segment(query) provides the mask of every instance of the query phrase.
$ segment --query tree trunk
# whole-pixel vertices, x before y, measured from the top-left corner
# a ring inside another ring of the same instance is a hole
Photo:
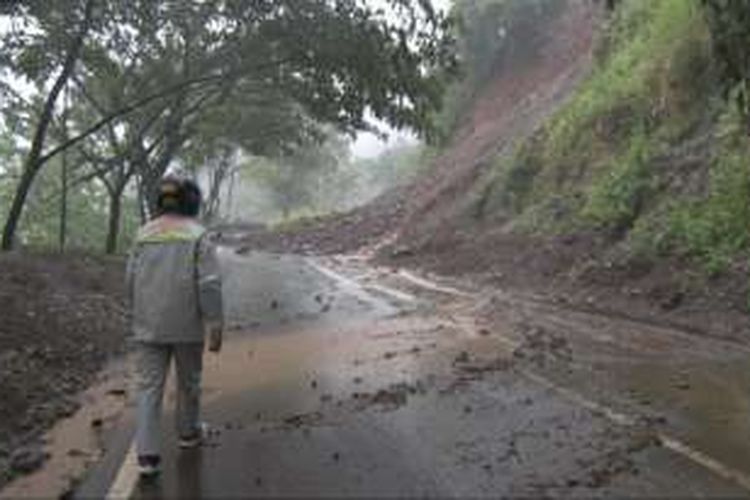
[[[146,198],[143,185],[143,181],[140,175],[136,175],[137,191],[137,195],[138,211],[140,219],[140,222],[142,225],[148,222],[148,216],[146,208]]]
[[[225,217],[230,220],[234,218],[234,194],[236,178],[236,172],[237,171],[233,170],[230,175],[228,190],[226,206],[225,207]]]
[[[122,197],[123,189],[119,189],[119,188],[110,192],[110,195],[108,229],[105,252],[109,255],[115,254],[117,251],[120,229],[122,202]]]
[[[61,155],[61,186],[60,209],[59,240],[59,249],[60,253],[64,253],[66,248],[67,224],[68,210],[68,154],[66,150]],[[68,121],[70,98],[69,92],[65,94],[64,100],[65,109],[62,118],[62,137],[63,141],[68,141]]]
[[[66,247],[67,222],[68,210],[68,170],[67,153],[63,153],[61,157],[61,187],[60,210],[59,241],[59,251],[64,254]]]
[[[47,97],[39,119],[29,153],[24,164],[24,168],[11,205],[3,232],[1,247],[3,251],[11,250],[14,244],[17,229],[29,192],[36,177],[44,163],[41,160],[47,132],[52,119],[56,102],[74,69],[76,63],[80,55],[84,40],[91,24],[94,0],[88,0],[81,26],[67,54],[61,71]]]

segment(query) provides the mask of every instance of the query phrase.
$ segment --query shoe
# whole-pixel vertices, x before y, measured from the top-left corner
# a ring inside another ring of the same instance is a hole
[[[208,434],[208,427],[206,423],[201,423],[198,425],[198,429],[193,435],[180,437],[178,442],[180,449],[190,449],[198,447],[202,445],[206,438]]]
[[[160,456],[156,455],[144,455],[142,456],[138,456],[138,463],[139,473],[141,477],[152,477],[160,473]]]

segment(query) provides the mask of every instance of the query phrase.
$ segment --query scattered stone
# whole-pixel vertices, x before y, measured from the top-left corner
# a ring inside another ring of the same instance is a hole
[[[468,352],[463,350],[460,354],[455,357],[454,362],[455,363],[466,363],[470,362],[470,356]]]
[[[405,246],[395,247],[391,252],[391,258],[397,258],[410,257],[414,255],[415,251],[411,247]]]
[[[91,422],[91,427],[94,428],[101,428],[103,425],[103,419],[101,418],[93,418]]]
[[[333,460],[337,462],[340,461],[340,454],[338,452],[334,452],[332,456]]]
[[[323,415],[319,412],[311,412],[313,413],[308,413],[293,415],[284,419],[283,421],[285,426],[293,428],[301,428],[309,426],[313,426],[319,424],[323,419]]]
[[[484,328],[483,328],[478,331],[480,336],[487,336],[491,335],[491,333],[488,329]]]
[[[685,297],[684,292],[675,292],[667,298],[661,302],[660,306],[662,310],[667,311],[672,311],[680,307],[684,301]]]
[[[263,482],[261,477],[256,477],[255,480],[255,485],[259,487],[262,486]]]
[[[310,385],[312,389],[316,389],[318,386],[318,382],[316,380],[312,380]]]
[[[270,304],[270,308],[273,310],[277,310],[279,307],[279,302],[276,300],[272,300]]]
[[[464,413],[469,414],[473,412],[473,408],[471,406],[467,405],[463,408]]]
[[[394,358],[398,355],[394,352],[390,351],[384,354],[384,359],[389,360]]]
[[[363,381],[364,380],[360,377],[356,377],[353,379],[353,383],[356,384],[361,384]]]
[[[90,456],[90,453],[83,450],[77,448],[73,448],[73,449],[68,450],[67,455],[68,456],[72,458],[77,458],[86,457]]]
[[[49,457],[49,454],[44,451],[40,446],[30,446],[20,448],[12,453],[10,459],[10,468],[14,473],[23,474],[27,474],[38,470]]]
[[[114,389],[110,389],[107,393],[107,395],[119,397],[123,397],[127,395],[127,391],[125,389],[121,388],[112,388]]]

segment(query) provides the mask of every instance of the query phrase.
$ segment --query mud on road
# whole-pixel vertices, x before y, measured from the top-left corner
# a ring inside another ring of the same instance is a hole
[[[245,255],[225,253],[233,299],[228,312],[235,327],[223,356],[206,358],[205,417],[214,427],[209,443],[197,453],[181,453],[167,446],[164,473],[159,482],[135,484],[135,497],[152,498],[186,495],[241,497],[295,496],[462,497],[533,496],[573,497],[740,496],[748,494],[746,407],[748,403],[747,377],[735,377],[745,369],[743,354],[734,345],[652,325],[573,310],[519,294],[500,294],[447,281],[432,284],[407,273],[373,267],[356,258],[311,258],[254,253]],[[119,476],[126,446],[108,472],[105,465],[95,466],[77,493],[84,497],[99,497],[110,484],[99,478]],[[166,443],[173,438],[168,414],[165,419]]]
[[[80,255],[37,255],[25,253],[0,255],[0,301],[2,313],[0,331],[0,487],[19,474],[28,473],[40,467],[46,458],[47,453],[40,439],[43,433],[61,418],[72,415],[80,405],[78,394],[90,385],[107,362],[123,352],[125,334],[124,291],[124,264],[122,260]]]

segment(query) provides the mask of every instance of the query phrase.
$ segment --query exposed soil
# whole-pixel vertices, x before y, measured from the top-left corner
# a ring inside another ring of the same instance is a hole
[[[377,254],[381,264],[414,267],[445,275],[463,277],[492,288],[517,290],[542,295],[548,300],[619,316],[646,319],[699,333],[747,342],[750,337],[750,319],[747,313],[748,292],[748,263],[738,261],[722,275],[708,280],[696,264],[676,257],[661,257],[653,260],[637,259],[626,255],[611,234],[590,232],[548,237],[515,234],[505,231],[503,221],[481,221],[472,217],[466,206],[481,189],[483,174],[494,160],[519,139],[532,133],[568,96],[590,65],[597,11],[591,2],[574,2],[544,33],[533,37],[537,55],[513,71],[497,74],[479,95],[450,144],[424,177],[418,178],[413,185],[380,197],[376,202],[347,214],[308,221],[281,233],[256,231],[241,239],[242,248],[304,253],[348,253]],[[691,164],[684,157],[680,164]]]
[[[3,312],[0,327],[0,457],[0,487],[17,474],[30,472],[40,466],[45,457],[39,445],[40,435],[60,418],[71,415],[79,407],[75,396],[92,383],[96,374],[109,359],[123,351],[126,326],[124,307],[123,263],[121,259],[84,256],[36,255],[26,253],[0,255],[0,302]]]
[[[464,211],[464,204],[480,186],[482,176],[504,152],[510,152],[518,140],[528,136],[552,113],[564,102],[590,68],[598,9],[589,2],[573,1],[566,5],[558,17],[529,34],[525,44],[533,47],[527,58],[496,74],[477,97],[445,152],[433,163],[428,174],[415,183],[409,193],[405,218],[399,230],[400,241],[412,242],[430,239],[435,231],[456,219],[457,215]]]
[[[223,233],[225,241],[239,246],[239,252],[254,250],[264,250],[284,253],[307,254],[334,254],[347,253],[378,244],[397,228],[405,213],[406,190],[395,190],[382,195],[366,206],[344,214],[303,220],[295,227],[279,231],[270,231],[262,227],[247,228],[243,227],[227,228]]]
[[[479,93],[450,143],[432,165],[427,173],[408,186],[386,193],[367,205],[345,214],[303,220],[295,227],[280,231],[268,231],[263,228],[236,228],[236,235],[229,227],[225,232],[226,240],[243,248],[296,253],[350,253],[356,250],[376,250],[397,240],[413,245],[432,239],[432,235],[454,221],[469,193],[497,156],[514,145],[516,141],[531,134],[568,96],[589,68],[593,46],[595,21],[598,10],[588,2],[574,1],[558,17],[529,36],[528,44],[534,46],[526,61],[496,75]]]
[[[469,231],[455,232],[447,231],[424,246],[381,256],[382,261],[390,265],[413,267],[444,275],[459,276],[488,287],[531,293],[543,299],[575,308],[603,312],[609,315],[650,320],[665,326],[676,326],[683,330],[745,343],[750,342],[750,317],[747,312],[748,282],[748,265],[737,261],[726,273],[709,279],[692,263],[675,257],[652,260],[633,258],[612,250],[616,248],[606,234],[584,233],[546,238],[505,233],[480,227]]]

